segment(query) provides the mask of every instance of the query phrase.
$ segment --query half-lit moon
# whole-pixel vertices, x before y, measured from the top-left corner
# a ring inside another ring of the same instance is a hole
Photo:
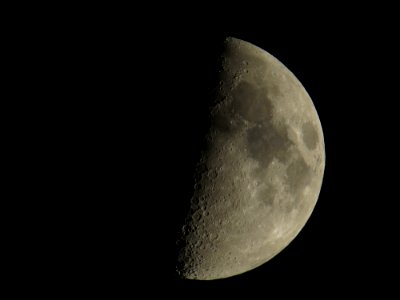
[[[194,192],[191,202],[191,208],[178,243],[180,249],[177,266],[180,276],[190,279],[208,280],[228,277],[248,271],[268,261],[288,245],[302,229],[314,209],[321,187],[325,163],[325,154],[322,128],[315,108],[308,94],[300,82],[281,62],[265,51],[247,42],[229,37],[225,42],[219,88],[211,113],[212,124],[207,137],[208,145],[198,165]]]

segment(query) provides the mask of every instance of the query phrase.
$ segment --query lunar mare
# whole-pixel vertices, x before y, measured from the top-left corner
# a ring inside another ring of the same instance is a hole
[[[179,251],[177,271],[181,277],[189,279],[208,280],[230,277],[250,270],[268,261],[288,245],[296,236],[308,220],[317,201],[321,186],[325,163],[325,153],[322,129],[315,107],[303,86],[287,68],[269,53],[251,44],[235,38],[228,38],[225,43],[219,89],[211,111],[212,124],[207,137],[208,145],[198,164],[194,191],[188,215],[178,243]]]

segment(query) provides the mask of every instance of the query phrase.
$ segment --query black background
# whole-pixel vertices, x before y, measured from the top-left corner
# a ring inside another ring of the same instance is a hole
[[[38,212],[30,226],[22,228],[25,246],[20,249],[26,268],[25,277],[39,279],[34,288],[52,289],[57,294],[76,292],[130,296],[159,294],[180,299],[198,295],[261,295],[265,297],[344,295],[349,291],[359,294],[372,291],[382,293],[392,290],[395,281],[389,270],[395,269],[396,218],[393,214],[396,197],[390,194],[396,175],[392,170],[396,161],[395,115],[397,95],[393,88],[397,87],[396,25],[389,8],[310,8],[306,14],[295,7],[268,10],[261,17],[254,11],[237,14],[201,12],[198,8],[181,13],[169,6],[170,12],[159,15],[138,9],[100,13],[93,9],[66,14],[57,12],[22,26],[16,53],[27,84],[15,90],[35,100],[20,105],[18,114],[26,115],[29,125],[22,125],[20,156],[28,170],[24,176],[32,179],[27,192],[38,200],[22,205],[27,214]],[[321,120],[326,146],[326,168],[319,200],[308,223],[292,243],[268,263],[252,271],[231,278],[207,282],[179,280],[174,274],[175,236],[191,193],[193,170],[207,125],[208,96],[215,79],[216,60],[221,40],[227,36],[233,36],[250,42],[266,50],[286,65],[302,83],[312,98]]]

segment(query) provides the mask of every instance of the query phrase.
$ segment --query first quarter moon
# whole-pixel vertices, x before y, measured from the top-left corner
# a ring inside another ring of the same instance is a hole
[[[210,113],[211,123],[207,137],[207,146],[197,166],[194,189],[190,204],[190,210],[182,227],[178,241],[178,254],[176,270],[180,276],[187,279],[208,280],[224,278],[243,273],[263,264],[275,256],[293,240],[307,222],[315,206],[321,188],[325,164],[325,152],[322,128],[316,110],[310,97],[300,82],[281,62],[265,51],[247,42],[234,38],[227,38],[224,44],[221,66],[219,87]]]

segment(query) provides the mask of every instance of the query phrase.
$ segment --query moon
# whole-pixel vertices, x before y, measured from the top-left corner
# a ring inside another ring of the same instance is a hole
[[[186,279],[209,280],[224,278],[247,272],[267,262],[287,246],[298,234],[309,218],[316,204],[322,184],[325,162],[325,151],[322,127],[316,110],[310,97],[298,79],[277,59],[257,46],[235,38],[227,38],[224,43],[219,84],[210,112],[211,125],[207,134],[207,145],[197,165],[193,195],[190,200],[190,209],[177,242],[179,251],[176,267],[179,276]]]

